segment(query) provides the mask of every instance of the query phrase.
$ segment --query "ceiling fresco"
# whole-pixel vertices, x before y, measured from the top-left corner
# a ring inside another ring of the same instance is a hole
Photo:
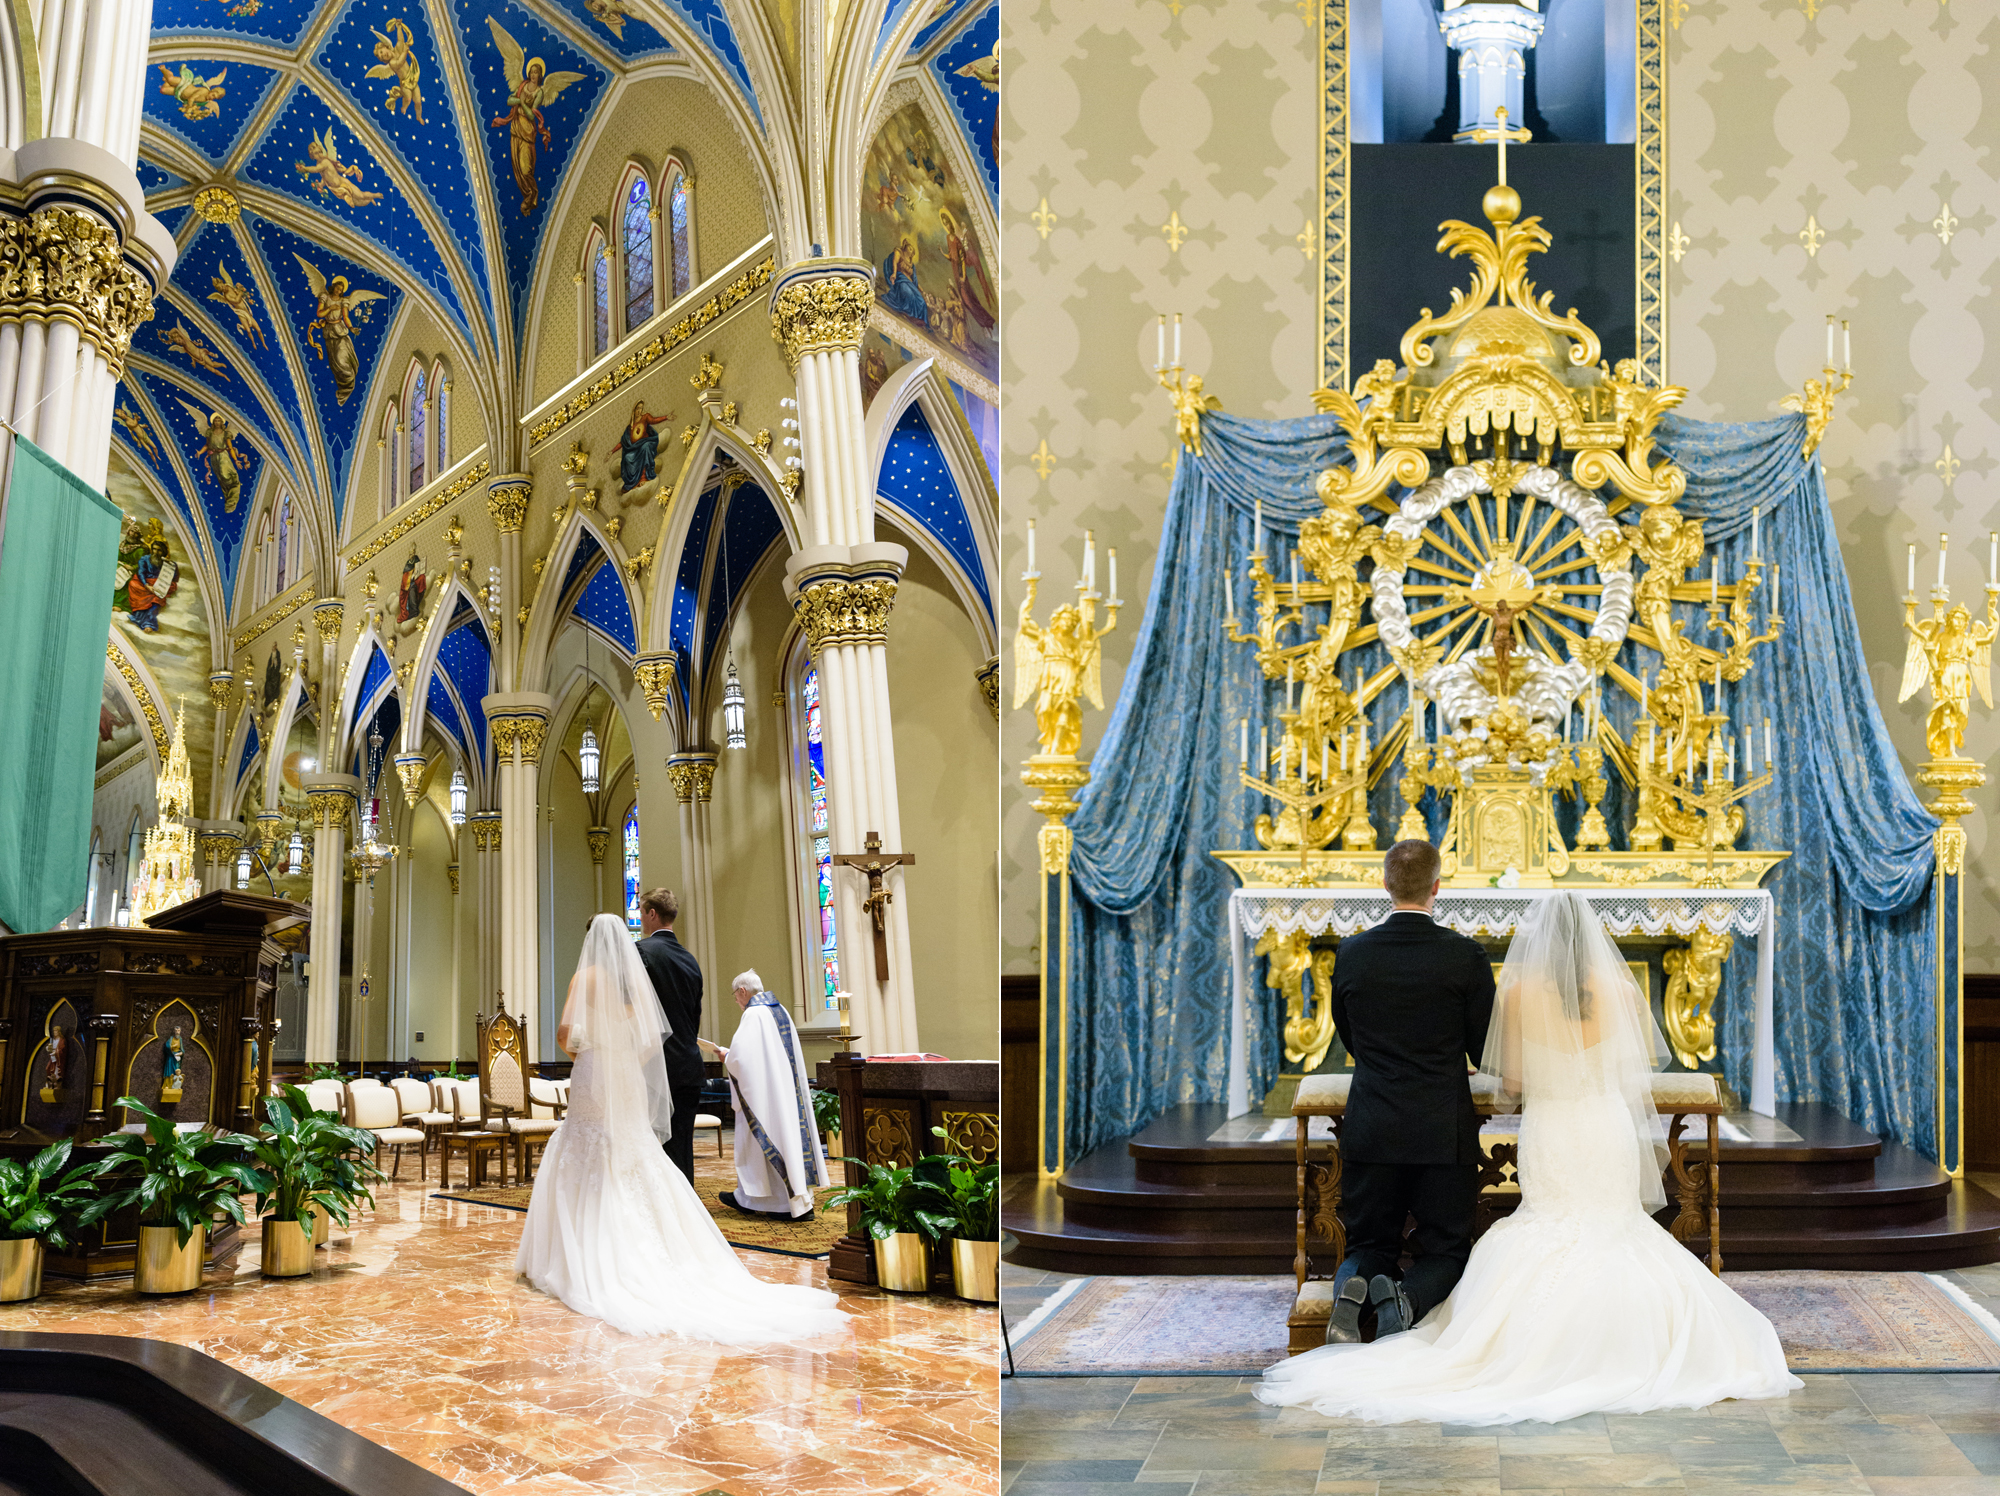
[[[951,103],[958,125],[982,171],[989,199],[997,202],[999,182],[998,140],[999,98],[998,54],[999,6],[990,2],[974,22],[958,33],[928,64]]]

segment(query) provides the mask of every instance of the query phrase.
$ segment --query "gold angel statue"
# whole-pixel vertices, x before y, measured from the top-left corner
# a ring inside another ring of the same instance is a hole
[[[1117,607],[1108,606],[1106,627],[1098,630],[1080,606],[1068,603],[1055,609],[1046,628],[1036,624],[1032,617],[1038,584],[1031,577],[1021,609],[1016,638],[1016,689],[1012,707],[1018,709],[1039,692],[1035,711],[1042,755],[1073,756],[1081,746],[1080,696],[1100,709],[1104,706],[1101,682],[1101,639],[1115,629]]]
[[[420,86],[420,64],[415,55],[415,40],[411,28],[400,18],[391,18],[386,22],[388,33],[371,28],[377,40],[373,48],[376,65],[368,69],[365,76],[372,79],[395,79],[385,95],[384,106],[387,112],[413,114],[419,123],[424,123],[423,102]]]
[[[1358,580],[1356,564],[1374,550],[1385,534],[1378,526],[1365,524],[1358,509],[1336,498],[1320,513],[1301,522],[1298,545],[1299,555],[1315,576],[1329,587],[1329,616],[1315,643],[1299,664],[1303,682],[1295,735],[1308,747],[1332,733],[1336,708],[1340,699],[1339,660],[1366,601],[1366,590]]]
[[[1983,703],[1992,707],[1991,670],[1992,643],[2000,628],[2000,592],[1988,588],[1986,621],[1975,622],[1963,602],[1924,620],[1916,617],[1916,600],[1906,602],[1905,627],[1910,636],[1898,702],[1906,701],[1928,681],[1934,703],[1926,719],[1926,741],[1932,759],[1958,759],[1969,718],[1970,694],[1976,688]]]
[[[311,179],[314,192],[323,197],[332,197],[348,206],[357,208],[383,201],[384,193],[361,189],[358,184],[363,171],[358,164],[345,163],[340,159],[333,126],[329,124],[323,134],[315,132],[308,141],[309,162],[294,162],[295,170],[303,177]]]

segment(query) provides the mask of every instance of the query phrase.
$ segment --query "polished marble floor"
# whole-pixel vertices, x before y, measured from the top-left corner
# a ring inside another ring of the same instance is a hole
[[[89,1287],[53,1279],[40,1301],[0,1308],[0,1328],[148,1336],[198,1348],[474,1492],[522,1491],[541,1496],[695,1496],[981,1496],[998,1491],[997,1313],[947,1298],[908,1298],[827,1282],[824,1263],[745,1251],[750,1270],[765,1280],[836,1288],[853,1320],[851,1341],[830,1351],[741,1351],[622,1335],[530,1289],[511,1272],[523,1215],[432,1198],[437,1183],[417,1184],[406,1159],[402,1184],[378,1190],[379,1207],[327,1248],[311,1280],[262,1280],[254,1237],[232,1272],[217,1271],[199,1293],[171,1299],[139,1299],[126,1279]],[[702,1173],[731,1169],[711,1153],[699,1162]]]

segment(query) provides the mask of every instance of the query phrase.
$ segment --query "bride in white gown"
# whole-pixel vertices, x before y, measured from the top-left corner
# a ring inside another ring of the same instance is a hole
[[[765,1284],[751,1275],[724,1239],[692,1186],[659,1147],[671,1132],[671,1104],[661,1047],[665,1027],[657,998],[626,929],[614,915],[593,918],[556,1038],[575,1059],[566,1118],[550,1140],[535,1183],[515,1266],[534,1286],[575,1310],[635,1335],[675,1334],[691,1339],[741,1346],[797,1342],[838,1330],[847,1319],[830,1292],[803,1286]]]
[[[1705,1406],[1727,1398],[1775,1398],[1798,1388],[1772,1326],[1650,1216],[1664,1205],[1663,1153],[1648,1079],[1667,1051],[1609,934],[1581,897],[1561,892],[1538,902],[1516,933],[1500,979],[1481,1070],[1499,1078],[1502,1096],[1521,1103],[1518,1163],[1521,1204],[1480,1238],[1453,1293],[1412,1330],[1370,1343],[1316,1348],[1267,1370],[1256,1395],[1268,1404],[1310,1406],[1322,1414],[1383,1422],[1414,1420],[1473,1425]]]

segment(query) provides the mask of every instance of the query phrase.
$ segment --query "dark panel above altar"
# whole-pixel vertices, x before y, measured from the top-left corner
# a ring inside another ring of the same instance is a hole
[[[1350,368],[1358,375],[1382,357],[1397,361],[1400,339],[1426,307],[1441,313],[1465,280],[1465,262],[1416,250],[1436,244],[1439,224],[1450,218],[1479,223],[1481,200],[1494,179],[1494,151],[1476,146],[1432,144],[1354,145],[1352,151]],[[1533,267],[1537,285],[1557,291],[1558,314],[1571,308],[1601,337],[1604,358],[1613,365],[1636,354],[1635,146],[1536,143],[1509,150],[1506,177],[1555,238]]]

